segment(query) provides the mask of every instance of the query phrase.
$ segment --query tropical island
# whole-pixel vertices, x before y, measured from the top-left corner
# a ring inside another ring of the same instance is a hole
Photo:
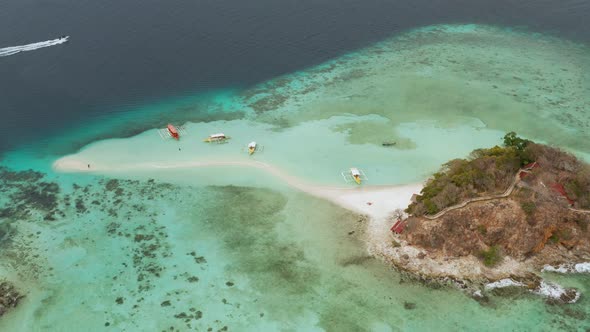
[[[114,174],[127,170],[141,171],[142,176],[156,175],[160,178],[175,181],[174,175],[183,170],[206,171],[221,167],[239,168],[243,172],[249,169],[266,173],[295,189],[336,204],[363,216],[361,229],[348,230],[349,234],[363,237],[371,257],[381,257],[411,277],[434,282],[453,280],[472,285],[475,292],[487,284],[507,279],[502,285],[525,284],[550,298],[563,298],[563,302],[575,302],[580,295],[576,290],[557,289],[549,296],[541,287],[560,287],[545,283],[538,275],[543,269],[590,270],[590,244],[587,227],[590,220],[590,166],[565,151],[518,137],[515,133],[505,134],[502,146],[475,150],[465,159],[454,159],[448,162],[425,183],[388,186],[365,185],[361,187],[321,185],[307,181],[278,166],[276,156],[270,153],[251,160],[247,154],[237,157],[231,143],[212,147],[226,154],[197,153],[201,149],[187,140],[181,141],[182,149],[166,160],[153,160],[153,150],[139,151],[133,155],[125,153],[132,146],[138,146],[142,140],[156,140],[152,131],[133,138],[98,142],[76,154],[65,156],[55,161],[52,167],[59,172],[86,172],[100,174]],[[232,184],[245,179],[260,181],[259,177],[231,177]],[[194,125],[187,124],[187,132],[196,132]]]
[[[409,214],[403,233],[395,238],[389,256],[397,266],[425,277],[449,277],[464,280],[496,281],[504,278],[538,280],[536,273],[554,266],[572,266],[577,263],[590,261],[590,240],[588,228],[590,221],[590,167],[571,154],[556,148],[526,140],[512,132],[504,136],[503,146],[474,150],[467,159],[455,159],[448,162],[428,180],[419,195],[415,195],[405,212]]]
[[[34,144],[3,153],[0,159],[0,282],[1,331],[61,330],[196,330],[230,331],[246,327],[255,330],[441,330],[590,330],[588,299],[573,305],[551,305],[556,302],[569,303],[590,293],[589,275],[561,276],[548,270],[590,272],[587,250],[587,198],[586,165],[569,160],[571,156],[530,141],[547,142],[590,162],[588,75],[590,47],[576,42],[512,28],[465,24],[430,26],[411,31],[310,68],[246,88],[158,100],[156,93],[142,106],[113,105],[113,112],[70,125],[66,130],[40,130]],[[367,174],[362,181],[348,181],[354,170]],[[392,212],[400,217],[399,234],[389,231],[397,221]]]

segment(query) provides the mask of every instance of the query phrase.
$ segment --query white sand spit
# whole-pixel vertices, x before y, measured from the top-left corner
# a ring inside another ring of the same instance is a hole
[[[416,184],[393,186],[374,186],[352,187],[321,186],[308,183],[270,164],[257,161],[169,161],[135,163],[129,163],[114,165],[103,164],[94,162],[90,163],[73,155],[61,158],[53,164],[55,170],[61,172],[80,172],[107,173],[125,171],[133,171],[167,169],[186,169],[202,167],[217,167],[234,166],[256,168],[264,171],[280,179],[290,186],[294,188],[320,198],[326,199],[350,210],[370,216],[372,220],[371,228],[387,235],[383,230],[388,228],[388,216],[394,209],[407,207],[413,193],[417,193],[422,189],[422,184]]]

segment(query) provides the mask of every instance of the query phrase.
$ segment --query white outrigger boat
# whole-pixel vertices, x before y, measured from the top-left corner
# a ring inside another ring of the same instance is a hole
[[[368,179],[363,171],[357,168],[352,167],[354,168],[351,168],[347,171],[342,171],[341,173],[346,183],[351,182],[353,181],[360,185],[362,182],[368,180]]]
[[[351,167],[350,172],[354,180],[357,184],[361,184],[361,175],[360,171],[356,168],[352,168]]]
[[[219,133],[211,135],[208,138],[204,139],[204,142],[211,143],[223,143],[227,141],[227,140],[231,138],[222,133]]]
[[[264,151],[264,146],[259,144],[255,141],[253,141],[248,144],[243,146],[241,149],[242,152],[245,152],[249,154],[249,155],[253,155],[255,153],[259,153]]]
[[[254,141],[248,144],[248,151],[249,155],[251,155],[256,151],[257,147],[257,143]]]

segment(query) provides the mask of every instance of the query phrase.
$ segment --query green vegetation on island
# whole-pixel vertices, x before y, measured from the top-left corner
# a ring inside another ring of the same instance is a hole
[[[498,245],[494,245],[490,247],[488,248],[490,249],[480,251],[479,255],[483,261],[484,265],[488,267],[492,267],[496,265],[502,260],[501,250]]]
[[[502,146],[474,150],[468,158],[451,160],[429,179],[421,192],[405,211],[410,214],[404,234],[407,243],[428,250],[433,255],[460,257],[471,255],[479,258],[484,266],[495,269],[499,269],[505,257],[510,257],[535,270],[547,264],[570,264],[590,254],[590,238],[587,233],[590,220],[590,165],[559,149],[520,138],[513,132],[505,135]]]
[[[590,209],[590,167],[576,159],[576,157],[559,149],[540,144],[518,137],[516,133],[510,132],[504,136],[503,146],[495,146],[491,148],[474,150],[467,159],[455,159],[448,162],[428,181],[414,202],[406,209],[407,213],[417,216],[434,214],[446,208],[472,198],[501,194],[510,187],[519,169],[528,164],[536,162],[543,168],[547,184],[557,183],[564,188],[568,198],[575,202],[578,208]],[[522,207],[526,213],[533,213],[536,205],[532,202],[523,202]]]

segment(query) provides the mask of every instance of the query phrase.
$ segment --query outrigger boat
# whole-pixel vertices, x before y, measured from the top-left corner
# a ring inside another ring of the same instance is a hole
[[[219,134],[214,134],[205,139],[204,142],[211,143],[222,143],[227,141],[230,137],[222,133],[217,133]]]
[[[179,134],[177,128],[171,124],[168,124],[167,127],[167,129],[171,137],[177,140],[179,140]]]
[[[356,168],[352,168],[351,167],[350,172],[354,180],[357,184],[361,184],[361,175],[360,171]]]
[[[251,155],[256,151],[257,147],[257,143],[254,141],[248,144],[248,153]]]
[[[255,153],[260,153],[264,151],[264,146],[259,144],[255,141],[253,141],[248,144],[242,147],[241,151],[244,152],[249,153],[247,154],[252,155]]]
[[[346,182],[351,182],[353,181],[360,185],[362,182],[369,179],[366,176],[363,171],[357,168],[351,168],[347,171],[342,171],[341,174],[345,181]]]
[[[158,132],[161,138],[164,140],[172,138],[178,140],[179,140],[181,136],[183,136],[187,134],[186,130],[184,126],[178,125],[176,126],[172,124],[168,124],[166,128],[164,128],[158,129]]]

